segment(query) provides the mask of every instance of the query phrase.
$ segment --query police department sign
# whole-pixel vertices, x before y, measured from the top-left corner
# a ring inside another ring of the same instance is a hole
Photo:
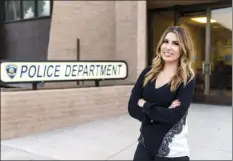
[[[1,81],[6,83],[23,82],[35,82],[58,81],[84,80],[107,79],[125,79],[127,76],[127,64],[123,61],[117,61],[109,62],[103,61],[90,61],[68,62],[62,62],[49,61],[45,62],[1,62]]]

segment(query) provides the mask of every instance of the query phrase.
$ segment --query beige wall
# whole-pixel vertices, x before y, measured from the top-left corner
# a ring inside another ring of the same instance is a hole
[[[141,72],[146,65],[147,51],[147,16],[147,12],[146,1],[116,1],[116,55],[116,59],[122,59],[126,60],[129,65],[129,71],[128,82],[135,82],[136,78]]]
[[[117,86],[113,87],[110,87],[71,89],[41,90],[35,91],[1,92],[1,140],[9,139],[10,138],[29,135],[35,133],[54,129],[77,124],[119,115],[127,113],[127,105],[130,92],[133,86]]]
[[[116,33],[116,49],[114,54],[115,54],[116,59],[123,59],[127,61],[129,69],[128,76],[128,82],[134,82],[137,70],[137,21],[138,19],[137,14],[138,4],[137,6],[138,1],[114,1],[116,8],[115,14],[116,30],[115,35]]]
[[[147,64],[147,50],[148,52],[147,45],[147,37],[148,33],[147,28],[147,1],[138,1],[137,3],[138,5],[137,20],[137,76],[140,74],[143,69]]]
[[[146,66],[146,43],[142,41],[146,41],[145,34],[146,36],[146,1],[66,1],[55,1],[54,3],[49,46],[48,53],[48,60],[77,60],[76,51],[76,39],[80,38],[80,60],[124,60],[128,63],[129,71],[128,78],[124,81],[107,81],[100,84],[117,84],[134,83],[137,76],[138,67],[140,71]],[[142,49],[138,50],[139,41]],[[140,33],[138,30],[139,27]]]
[[[115,2],[113,1],[54,1],[53,8],[53,12],[51,24],[51,28],[49,45],[48,50],[48,60],[77,60],[77,45],[76,43],[77,39],[80,39],[80,60],[115,60],[116,36],[115,8]],[[58,83],[51,83],[45,85],[55,87],[62,87],[69,85],[76,86],[76,83],[67,82],[69,83],[60,82]],[[81,83],[81,85],[89,85],[94,86],[94,81],[86,81]],[[101,84],[113,84],[112,81],[103,82],[102,80]]]
[[[48,53],[48,59],[52,59],[71,60],[76,60],[76,39],[79,38],[80,40],[80,60],[104,60],[111,59],[115,59],[115,3],[112,1],[103,2],[93,1],[55,1],[53,8],[53,13],[52,17],[50,39]]]

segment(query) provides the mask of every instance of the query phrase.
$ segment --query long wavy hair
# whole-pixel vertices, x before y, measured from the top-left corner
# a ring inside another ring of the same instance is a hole
[[[165,62],[162,58],[161,53],[161,46],[167,34],[171,32],[175,34],[176,34],[178,40],[181,53],[176,74],[172,77],[170,82],[168,83],[170,86],[170,91],[175,91],[180,85],[182,82],[185,85],[195,77],[195,73],[193,67],[192,69],[192,65],[194,58],[194,52],[193,47],[192,40],[188,32],[183,28],[179,26],[173,26],[171,27],[170,27],[165,31],[160,39],[156,49],[156,55],[154,59],[152,61],[152,66],[150,70],[145,76],[143,84],[143,86],[146,86],[150,81],[154,81],[157,77],[159,73],[163,70]]]

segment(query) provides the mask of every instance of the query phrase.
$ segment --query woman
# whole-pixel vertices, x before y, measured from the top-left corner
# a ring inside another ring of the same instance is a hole
[[[156,57],[153,59],[152,66],[144,69],[140,75],[133,89],[129,100],[128,109],[130,115],[134,118],[142,122],[141,129],[140,127],[141,134],[138,140],[139,142],[134,157],[135,161],[144,160],[142,161],[157,160],[189,160],[189,150],[186,139],[187,131],[187,126],[186,119],[189,107],[193,97],[195,81],[195,74],[192,68],[192,64],[194,56],[191,38],[183,28],[178,26],[174,26],[167,29],[162,36],[158,44],[156,52]]]

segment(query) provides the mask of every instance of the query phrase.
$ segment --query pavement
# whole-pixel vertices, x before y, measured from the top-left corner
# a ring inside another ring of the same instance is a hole
[[[121,116],[109,118],[83,124],[45,132],[23,137],[1,141],[1,160],[83,160],[132,160],[137,143],[137,139],[139,135],[139,129],[140,123],[127,114]],[[189,132],[190,160],[232,160],[232,107],[228,106],[218,106],[198,104],[191,104],[190,111],[188,116]]]

